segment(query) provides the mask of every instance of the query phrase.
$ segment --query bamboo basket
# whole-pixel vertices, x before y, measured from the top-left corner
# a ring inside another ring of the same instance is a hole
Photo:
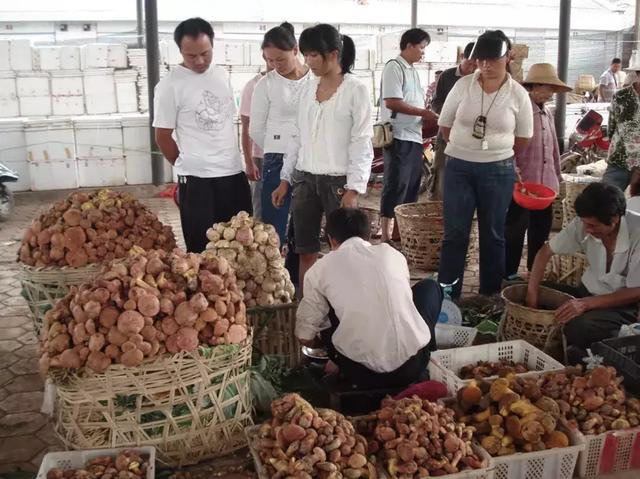
[[[380,211],[377,209],[366,207],[359,207],[359,209],[365,213],[369,220],[370,226],[370,231],[371,237],[376,237],[380,235],[381,220]]]
[[[560,185],[558,194],[552,205],[552,213],[553,217],[552,224],[552,230],[557,231],[561,230],[563,226],[563,220],[564,216],[562,200],[563,200],[566,194],[566,189],[565,184],[563,181]]]
[[[442,201],[429,201],[422,203],[411,203],[399,205],[394,210],[401,238],[401,244],[402,250],[411,265],[426,271],[437,271],[439,266],[444,230],[443,205]],[[467,256],[472,252],[475,247],[477,235],[477,225],[474,219],[472,225]]]
[[[93,264],[79,268],[64,267],[58,268],[34,268],[20,263],[19,273],[23,294],[30,310],[36,335],[39,336],[46,312],[53,307],[55,303],[69,292],[71,286],[75,286],[90,281],[100,270],[101,264]]]
[[[565,180],[565,196],[562,202],[563,208],[563,227],[565,227],[576,217],[575,204],[575,200],[586,187],[591,183],[600,181],[600,178],[586,175],[572,174],[564,174],[563,177]]]
[[[553,256],[545,272],[545,280],[577,287],[581,284],[581,279],[588,265],[585,254],[578,253],[574,255],[557,255]]]
[[[247,321],[253,330],[253,346],[263,354],[277,355],[283,357],[288,367],[294,368],[300,364],[302,359],[301,348],[295,336],[295,330],[297,303],[258,308],[247,309]]]
[[[536,309],[527,307],[523,305],[527,289],[527,284],[510,285],[502,291],[501,295],[505,303],[505,315],[500,326],[499,341],[504,341],[521,339],[546,352],[554,350],[560,346],[561,336],[559,327],[555,320],[554,315],[556,309],[567,301],[574,298],[567,294],[546,287],[540,286],[539,302],[545,309]]]
[[[224,455],[247,445],[242,430],[252,424],[251,414],[250,371],[252,340],[250,335],[242,344],[211,347],[190,353],[185,352],[148,361],[135,368],[113,365],[104,373],[97,374],[85,369],[73,374],[68,371],[55,371],[49,375],[58,390],[55,406],[54,430],[69,449],[80,449],[155,446],[160,462],[173,466],[193,464],[208,458]]]

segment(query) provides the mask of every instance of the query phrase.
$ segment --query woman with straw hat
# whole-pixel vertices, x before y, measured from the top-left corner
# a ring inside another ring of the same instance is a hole
[[[539,63],[531,66],[523,85],[528,91],[533,111],[534,131],[532,139],[526,147],[515,155],[516,167],[522,181],[542,184],[558,192],[561,175],[559,150],[553,116],[544,104],[552,99],[554,93],[571,91],[571,88],[559,79],[554,67],[547,63]],[[521,260],[525,233],[527,233],[528,252],[527,257],[527,270],[531,270],[536,254],[548,239],[553,219],[552,206],[542,210],[531,211],[521,207],[512,200],[507,215],[505,230],[506,252],[505,279],[516,279],[519,265]]]

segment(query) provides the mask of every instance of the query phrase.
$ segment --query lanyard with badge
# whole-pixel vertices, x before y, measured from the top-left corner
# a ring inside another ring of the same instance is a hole
[[[472,135],[473,137],[481,140],[481,149],[485,151],[489,149],[488,141],[486,139],[486,132],[487,118],[499,94],[501,89],[505,82],[503,82],[500,86],[490,104],[486,114],[484,112],[484,90],[481,82],[481,110],[480,114],[476,119],[473,126],[473,131]]]

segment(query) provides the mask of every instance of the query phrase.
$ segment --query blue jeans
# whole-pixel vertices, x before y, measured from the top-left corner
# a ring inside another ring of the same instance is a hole
[[[262,221],[275,227],[280,239],[280,246],[284,245],[286,240],[286,229],[288,220],[291,201],[291,187],[284,200],[284,204],[277,209],[273,204],[271,198],[272,192],[280,185],[280,174],[283,164],[283,154],[279,153],[265,153],[263,158],[262,175],[262,190],[261,195],[262,205]]]
[[[629,185],[631,176],[630,170],[622,168],[616,165],[608,164],[602,180],[603,183],[613,185],[618,187],[624,192]]]
[[[504,234],[507,211],[511,201],[515,179],[514,163],[512,159],[487,163],[471,162],[449,157],[446,163],[444,178],[444,200],[443,211],[445,232],[441,252],[438,279],[440,283],[451,284],[458,280],[452,291],[452,299],[460,297],[474,212],[477,210],[479,232],[480,294],[489,295],[499,293],[505,270],[505,238]]]

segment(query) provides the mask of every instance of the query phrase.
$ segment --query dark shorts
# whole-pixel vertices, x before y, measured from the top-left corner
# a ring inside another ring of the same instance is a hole
[[[384,183],[381,198],[381,216],[388,218],[395,218],[394,210],[397,205],[414,202],[418,200],[420,184],[422,177],[423,147],[422,143],[394,139],[392,146],[384,150]]]
[[[323,214],[328,215],[340,206],[346,182],[346,176],[339,176],[319,175],[295,170],[292,180],[293,185],[292,192],[291,214],[293,222],[296,247],[296,252],[300,254],[315,253],[321,251],[320,236],[321,223]]]

